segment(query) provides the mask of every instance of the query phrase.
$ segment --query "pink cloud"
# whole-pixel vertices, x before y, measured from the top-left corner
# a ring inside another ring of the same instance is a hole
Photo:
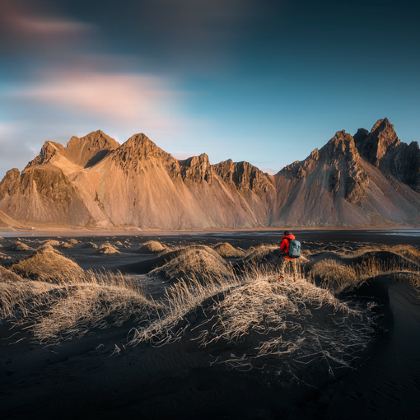
[[[156,76],[132,73],[102,72],[97,70],[81,71],[53,71],[45,73],[41,79],[12,93],[14,97],[41,103],[47,106],[60,107],[71,112],[100,117],[105,120],[119,124],[125,124],[150,130],[175,128],[182,124],[182,119],[176,109],[181,99],[180,93],[171,88],[165,80]]]
[[[81,35],[92,30],[93,26],[89,24],[55,15],[51,15],[40,9],[34,10],[20,1],[12,1],[2,0],[1,8],[0,21],[1,26],[10,33],[19,38],[24,38],[31,41],[32,37],[56,37],[75,36]],[[54,38],[50,39],[54,42]]]

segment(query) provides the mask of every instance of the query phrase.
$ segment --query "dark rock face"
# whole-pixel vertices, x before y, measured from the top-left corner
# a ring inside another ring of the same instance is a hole
[[[396,133],[392,124],[386,118],[376,122],[370,132],[363,129],[359,129],[355,136],[356,145],[363,158],[380,169],[385,176],[391,176],[408,185],[414,190],[420,192],[420,151],[417,141],[407,144],[400,141]]]
[[[15,168],[7,171],[3,179],[0,183],[0,200],[7,196],[11,196],[16,193],[19,187],[20,183],[20,171]]]
[[[180,170],[183,180],[194,183],[195,182],[199,183],[204,182],[211,184],[213,175],[213,171],[207,154],[200,154],[202,155],[192,157],[186,160],[180,161]]]
[[[271,177],[248,162],[236,162],[236,163],[229,159],[213,166],[214,169],[219,176],[227,183],[232,184],[240,190],[243,191],[249,190],[260,193],[266,193],[274,190],[274,185]]]

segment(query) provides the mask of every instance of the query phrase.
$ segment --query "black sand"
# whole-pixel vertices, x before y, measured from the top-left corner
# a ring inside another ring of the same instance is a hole
[[[326,367],[321,365],[310,372],[302,370],[300,378],[307,383],[290,380],[286,382],[257,370],[242,372],[218,366],[209,366],[209,356],[193,345],[173,344],[159,348],[148,346],[127,349],[111,356],[115,343],[122,349],[127,335],[127,328],[93,332],[86,337],[54,346],[44,347],[32,342],[23,332],[10,331],[8,325],[0,323],[0,396],[1,418],[7,419],[52,418],[190,418],[333,419],[417,419],[420,412],[420,302],[413,288],[383,276],[374,280],[346,298],[356,300],[373,299],[379,303],[380,326],[374,341],[353,368],[337,371],[333,377],[328,375]],[[308,231],[297,234],[310,247],[321,246],[326,249],[354,248],[364,243],[409,244],[419,245],[419,236],[371,232]],[[106,256],[96,255],[94,250],[78,247],[61,250],[86,268],[104,268],[120,269],[135,264],[140,267],[151,266],[156,256],[137,253],[139,243],[150,238],[136,237],[130,239],[130,248],[121,248],[121,254]],[[205,234],[159,237],[163,242],[173,244],[230,242],[244,248],[257,244],[278,241],[278,233],[246,233]],[[126,238],[78,238],[99,243]],[[9,252],[15,259],[23,253]],[[151,290],[159,289],[160,285],[149,285]]]

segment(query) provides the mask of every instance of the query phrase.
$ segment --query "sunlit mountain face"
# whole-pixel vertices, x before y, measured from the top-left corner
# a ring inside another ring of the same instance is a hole
[[[246,161],[236,162],[230,159],[212,165],[206,153],[180,160],[160,148],[143,133],[135,134],[121,145],[99,129],[82,137],[73,136],[66,145],[50,141],[45,142],[40,152],[21,172],[16,168],[8,171],[0,184],[0,223],[11,228],[26,226],[42,228],[50,227],[110,229],[136,228],[177,230],[184,229],[254,228],[285,226],[329,226],[363,227],[419,224],[420,193],[420,150],[417,142],[405,143],[399,139],[390,121],[386,118],[376,121],[371,130],[361,129],[353,136],[343,130],[337,132],[322,148],[313,150],[305,160],[292,163],[273,176]]]

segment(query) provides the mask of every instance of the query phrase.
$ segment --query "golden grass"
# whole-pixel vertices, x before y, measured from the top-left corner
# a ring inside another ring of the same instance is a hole
[[[12,248],[16,251],[28,251],[33,249],[28,245],[21,241],[17,240],[16,240],[13,245]]]
[[[37,340],[41,342],[52,343],[78,336],[82,336],[94,329],[103,329],[111,327],[118,327],[130,320],[137,323],[142,320],[146,320],[156,311],[158,304],[146,298],[141,289],[137,286],[127,282],[122,274],[98,273],[88,271],[76,279],[72,277],[72,282],[53,284],[47,282],[26,280],[0,281],[0,317],[6,318],[24,327],[32,333]]]
[[[121,253],[120,252],[115,246],[108,242],[101,244],[100,247],[98,249],[98,253],[103,254],[109,255]]]
[[[19,261],[11,266],[11,269],[22,276],[43,281],[61,282],[72,281],[83,275],[83,270],[76,262],[64,256],[52,247],[48,245],[39,249],[32,255]]]
[[[393,253],[404,257],[420,265],[420,249],[410,245],[401,244],[397,245],[385,245],[377,244],[379,245],[364,246],[360,248],[355,252],[350,255],[355,256],[359,256],[364,254],[368,252],[385,251]]]
[[[69,249],[74,247],[80,243],[80,241],[76,239],[72,238],[67,241],[65,241],[62,243],[61,244],[61,248]]]
[[[382,275],[394,274],[396,279],[403,277],[405,281],[407,281],[415,287],[420,287],[420,271],[412,264],[408,261],[404,261],[404,259],[399,258],[397,253],[394,258],[383,260],[370,255],[360,263],[352,263],[351,258],[347,261],[330,259],[321,260],[315,263],[309,271],[309,275],[315,282],[317,279],[321,287],[330,289],[335,293],[339,293],[346,289],[357,287],[368,279]],[[365,253],[358,252],[356,256],[363,256]]]
[[[218,278],[204,284],[191,278],[177,283],[168,289],[158,318],[145,327],[134,330],[130,345],[137,345],[147,341],[155,345],[164,345],[185,338],[198,342],[203,347],[211,346],[217,342],[225,342],[232,353],[232,345],[238,345],[241,355],[230,354],[219,356],[218,362],[242,368],[260,358],[289,356],[296,362],[307,364],[317,360],[324,360],[331,369],[331,364],[347,366],[355,352],[364,348],[369,340],[372,332],[372,321],[364,311],[351,308],[345,303],[340,301],[327,290],[315,286],[301,277],[294,281],[291,276],[279,281],[279,273],[255,268],[241,277],[236,276],[232,279]],[[313,320],[321,314],[323,321],[317,322]],[[240,347],[242,343],[250,338],[252,342]]]
[[[57,240],[47,240],[42,242],[41,247],[49,247],[47,246],[54,247],[59,247],[61,244],[61,242]]]
[[[242,249],[237,248],[233,246],[229,243],[227,242],[223,242],[225,243],[220,243],[216,244],[213,248],[218,254],[224,258],[235,258],[242,257],[246,254],[245,253]]]
[[[142,244],[139,249],[140,252],[149,253],[159,253],[164,251],[167,250],[167,246],[166,246],[160,242],[155,240],[151,240]]]
[[[152,270],[149,274],[151,276],[159,276],[166,279],[177,280],[188,277],[204,280],[215,278],[227,277],[231,277],[233,274],[231,266],[216,252],[212,249],[206,246],[191,246],[173,252],[173,257],[163,265]]]

